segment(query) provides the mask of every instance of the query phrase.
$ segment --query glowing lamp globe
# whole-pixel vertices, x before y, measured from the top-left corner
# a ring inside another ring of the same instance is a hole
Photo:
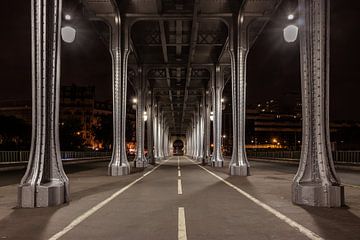
[[[67,43],[71,43],[74,42],[76,35],[76,30],[73,28],[69,26],[68,26],[61,28],[61,32],[62,40]]]
[[[294,25],[290,25],[285,28],[284,27],[283,34],[284,38],[286,42],[291,43],[296,41],[298,35],[298,31],[299,31],[298,27]]]

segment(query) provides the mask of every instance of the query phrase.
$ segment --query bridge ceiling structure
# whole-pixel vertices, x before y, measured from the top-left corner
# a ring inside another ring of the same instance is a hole
[[[171,134],[184,134],[191,123],[194,111],[199,105],[204,94],[211,89],[210,83],[212,72],[215,64],[220,64],[224,69],[225,82],[231,78],[231,60],[228,52],[233,36],[239,11],[243,12],[246,21],[251,22],[248,32],[249,47],[252,45],[282,0],[190,0],[100,0],[85,0],[86,8],[98,16],[114,15],[114,4],[118,7],[122,20],[122,24],[127,24],[132,52],[136,59],[129,59],[129,65],[143,65],[145,76],[151,87],[157,103],[166,120],[169,125]],[[104,36],[110,37],[108,33],[103,32]]]

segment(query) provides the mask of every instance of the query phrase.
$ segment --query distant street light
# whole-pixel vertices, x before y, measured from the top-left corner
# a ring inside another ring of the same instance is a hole
[[[132,101],[135,105],[137,102],[137,98],[133,98]]]
[[[210,121],[213,121],[214,119],[214,114],[211,110],[210,115]]]
[[[294,15],[293,14],[289,14],[288,16],[288,20],[293,20],[294,19]]]
[[[148,117],[147,112],[145,110],[144,114],[143,118],[144,116],[144,121],[147,121]]]
[[[297,39],[298,34],[298,30],[299,30],[297,26],[293,25],[288,25],[290,26],[285,27],[283,31],[283,36],[286,42],[291,43],[296,41]]]
[[[67,21],[71,20],[71,15],[67,14],[65,16],[65,20],[69,20]]]
[[[67,43],[71,43],[75,40],[76,34],[76,30],[72,27],[68,26],[61,28],[61,32],[62,40]]]

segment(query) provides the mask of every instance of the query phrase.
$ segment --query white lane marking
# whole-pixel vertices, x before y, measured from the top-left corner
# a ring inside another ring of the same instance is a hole
[[[359,185],[355,185],[347,184],[343,183],[344,186],[355,188],[360,188],[360,186]]]
[[[181,177],[181,172],[182,171],[178,170],[178,177]]]
[[[178,195],[182,195],[182,184],[181,179],[178,179]]]
[[[246,192],[237,187],[216,174],[210,171],[204,167],[200,165],[196,164],[197,165],[204,170],[230,187],[234,189],[241,194],[256,204],[274,215],[278,218],[299,231],[310,239],[313,240],[324,240],[324,239],[315,233],[300,224],[289,218],[273,208],[257,199]]]
[[[178,240],[187,240],[186,226],[185,217],[185,212],[184,207],[179,207],[178,210]]]
[[[93,214],[102,208],[111,201],[124,192],[135,184],[140,181],[146,176],[153,172],[162,165],[166,162],[169,160],[167,160],[155,167],[151,170],[121,189],[113,194],[109,197],[90,209],[86,212],[75,219],[68,225],[62,230],[51,237],[50,236],[49,240],[56,240],[60,238],[66,234],[68,232],[74,228]]]

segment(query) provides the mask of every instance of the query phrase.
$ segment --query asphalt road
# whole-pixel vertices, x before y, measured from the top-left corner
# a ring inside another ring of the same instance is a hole
[[[164,240],[179,239],[207,239],[341,239],[360,239],[360,188],[354,186],[360,182],[360,172],[349,172],[341,173],[351,186],[345,186],[347,207],[338,209],[302,207],[291,204],[290,184],[297,167],[280,164],[252,162],[252,176],[245,178],[227,176],[226,168],[216,169],[201,166],[186,157],[172,157],[154,167],[150,167],[144,172],[136,172],[128,176],[120,177],[106,177],[106,163],[96,163],[73,166],[66,171],[70,179],[72,200],[69,204],[57,207],[40,209],[16,209],[16,184],[21,176],[21,172],[16,171],[0,177],[1,182],[6,177],[7,181],[0,186],[0,239],[127,239],[131,240],[144,239]]]

